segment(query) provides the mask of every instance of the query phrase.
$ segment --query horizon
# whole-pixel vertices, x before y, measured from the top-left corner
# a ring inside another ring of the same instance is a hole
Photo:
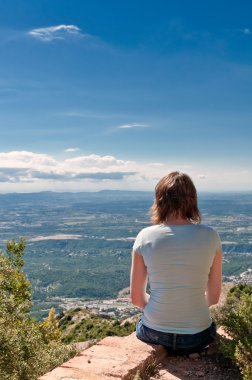
[[[53,191],[58,192],[98,191],[105,189],[135,191],[153,191],[159,178],[172,171],[179,170],[190,175],[198,191],[222,192],[231,191],[252,191],[251,147],[252,133],[252,25],[251,21],[252,3],[248,0],[240,4],[214,0],[203,4],[200,0],[171,2],[162,0],[150,1],[129,0],[123,3],[117,1],[57,0],[50,2],[43,0],[15,0],[2,3],[0,17],[1,42],[0,83],[0,193]]]
[[[0,197],[1,195],[22,194],[28,195],[31,194],[41,194],[45,193],[62,194],[94,194],[108,192],[114,193],[112,192],[124,193],[122,192],[131,193],[139,193],[154,194],[155,190],[144,190],[112,189],[103,189],[101,190],[97,190],[91,191],[93,190],[84,191],[86,190],[80,191],[63,191],[65,190],[59,191],[47,190],[28,192],[0,192]],[[238,191],[230,190],[225,190],[221,191],[197,191],[198,196],[200,196],[204,194],[209,195],[213,194],[214,195],[220,195],[224,194],[228,195],[245,194],[251,194],[252,196],[252,190],[236,190]]]

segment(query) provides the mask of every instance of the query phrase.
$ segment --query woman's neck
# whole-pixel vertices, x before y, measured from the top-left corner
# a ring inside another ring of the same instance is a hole
[[[163,223],[163,224],[168,225],[184,225],[193,224],[190,221],[179,216],[180,217],[170,217],[166,219]]]

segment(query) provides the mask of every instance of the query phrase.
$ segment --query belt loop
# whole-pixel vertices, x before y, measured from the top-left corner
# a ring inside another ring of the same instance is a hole
[[[177,334],[174,333],[173,336],[173,349],[175,352],[176,348],[176,340]]]

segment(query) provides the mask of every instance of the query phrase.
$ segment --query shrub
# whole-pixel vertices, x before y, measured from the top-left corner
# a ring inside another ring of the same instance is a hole
[[[67,313],[71,313],[73,311],[69,311],[65,312],[63,319],[59,321],[59,326],[63,333],[62,341],[65,343],[86,341],[92,339],[101,339],[107,336],[125,336],[131,334],[135,329],[135,323],[131,323],[127,322],[123,325],[121,325],[121,322],[117,320],[109,318],[110,319],[104,319],[103,316],[94,314],[87,314],[85,311],[85,317],[80,320],[76,319],[73,324],[72,329],[66,329],[71,323],[73,321],[67,321]]]
[[[58,328],[58,322],[54,314],[54,310],[51,309],[48,317],[41,322],[38,322],[30,317],[31,299],[32,297],[30,284],[22,270],[24,263],[23,257],[25,246],[25,241],[21,239],[18,243],[12,241],[7,243],[6,254],[0,253],[0,380],[36,380],[39,376],[52,369],[75,354],[75,350],[70,346],[64,346],[60,341],[61,332]]]
[[[225,305],[220,310],[217,317],[219,323],[229,335],[233,339],[229,342],[223,342],[222,346],[224,353],[232,359],[240,368],[244,380],[251,380],[252,376],[252,285],[240,284],[229,290]]]

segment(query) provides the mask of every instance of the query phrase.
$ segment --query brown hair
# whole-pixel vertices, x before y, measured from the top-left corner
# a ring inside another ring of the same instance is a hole
[[[176,171],[170,173],[162,178],[161,179],[156,186],[155,191],[155,197],[153,205],[151,209],[151,217],[153,224],[159,224],[165,222],[170,217],[180,217],[194,223],[200,223],[201,217],[197,203],[197,191],[190,177],[186,174]]]

